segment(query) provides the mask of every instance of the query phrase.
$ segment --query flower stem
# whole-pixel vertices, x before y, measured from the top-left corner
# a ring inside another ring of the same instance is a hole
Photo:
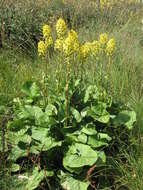
[[[70,70],[70,63],[69,58],[67,58],[67,62],[66,73],[66,128],[68,126],[68,122],[69,112],[69,84]]]

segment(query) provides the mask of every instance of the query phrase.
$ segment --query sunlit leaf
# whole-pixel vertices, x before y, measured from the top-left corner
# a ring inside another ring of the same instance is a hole
[[[61,171],[60,178],[61,178],[60,182],[63,189],[66,190],[74,190],[72,189],[77,190],[87,190],[87,189],[89,185],[89,183],[85,181],[82,181],[79,179],[74,178],[72,175],[65,173]]]
[[[94,164],[96,162],[97,158],[97,152],[93,150],[90,146],[78,143],[73,144],[75,145],[70,146],[68,151],[66,153],[63,160],[63,165],[66,166],[70,166],[72,168],[73,166],[73,168],[85,166],[90,166]]]
[[[72,114],[78,123],[81,122],[81,116],[79,112],[77,112],[79,111],[74,108],[71,108],[71,110]]]

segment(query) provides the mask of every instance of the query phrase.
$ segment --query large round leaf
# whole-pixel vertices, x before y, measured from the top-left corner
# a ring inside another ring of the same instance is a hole
[[[63,160],[63,164],[65,167],[68,166],[72,168],[73,166],[73,168],[86,166],[90,166],[94,164],[97,160],[98,156],[97,157],[97,152],[93,150],[90,146],[78,143],[75,143],[75,144],[69,147],[69,149],[65,155]]]
[[[62,186],[64,190],[87,190],[87,189],[89,185],[89,183],[85,181],[81,181],[81,180],[75,178],[69,174],[65,173],[61,171],[61,176],[60,174],[61,181],[60,179],[61,186]]]

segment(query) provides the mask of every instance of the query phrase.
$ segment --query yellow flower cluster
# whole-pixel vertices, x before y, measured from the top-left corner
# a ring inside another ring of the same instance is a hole
[[[56,25],[57,38],[54,45],[54,49],[64,53],[67,56],[69,56],[75,52],[78,52],[79,48],[78,36],[76,32],[74,30],[70,30],[68,33],[68,36],[67,33],[67,26],[65,22],[62,18],[59,18],[59,19],[56,24]],[[67,36],[66,38],[66,34]]]
[[[57,22],[56,24],[57,38],[54,43],[54,50],[57,50],[61,52],[67,57],[68,57],[74,54],[79,55],[80,59],[84,60],[90,56],[94,56],[95,59],[99,58],[102,54],[102,56],[106,53],[107,56],[112,56],[114,52],[115,48],[115,41],[112,37],[112,39],[108,39],[108,37],[107,33],[104,33],[100,34],[99,39],[92,42],[85,42],[84,44],[80,44],[79,40],[78,39],[78,34],[74,30],[70,30],[67,34],[67,27],[65,22],[61,17]],[[48,48],[49,47],[52,45],[53,45],[52,33],[51,29],[49,25],[44,25],[43,28],[43,35],[44,39],[43,41],[39,41],[38,45],[38,49],[39,55],[45,55]]]
[[[44,25],[43,28],[43,36],[44,40],[43,41],[39,41],[38,46],[38,51],[39,55],[43,55],[44,56],[45,55],[48,48],[53,45],[53,41],[51,27],[48,25]]]
[[[45,41],[39,41],[38,44],[38,50],[39,56],[44,55],[45,55],[46,51],[46,46],[44,42]]]
[[[69,56],[75,52],[78,52],[79,50],[79,46],[78,37],[77,33],[73,30],[70,30],[68,34],[68,37],[64,40],[63,47],[63,51],[67,57],[68,56]]]
[[[107,44],[106,51],[106,52],[108,56],[112,56],[115,49],[115,40],[113,38],[109,40]]]
[[[51,46],[53,43],[52,34],[51,27],[48,25],[44,25],[43,28],[43,36],[45,40],[45,44],[47,48]]]
[[[61,53],[63,50],[63,46],[64,40],[62,39],[56,39],[54,46],[55,51],[56,50],[59,50]]]
[[[65,22],[62,18],[59,18],[56,24],[56,28],[57,36],[58,37],[55,42],[54,47],[55,50],[60,50],[58,51],[63,52],[63,46],[65,38],[67,31],[67,26]]]
[[[53,45],[53,41],[52,36],[48,36],[50,37],[45,39],[45,44],[47,48]]]
[[[106,47],[104,46],[106,45],[108,41],[108,37],[107,33],[103,33],[105,34],[100,34],[99,39],[99,41],[102,47]]]
[[[115,46],[115,41],[114,39],[110,39],[108,42],[108,35],[105,33],[101,34],[100,33],[99,40],[95,40],[92,42],[87,42],[84,44],[80,46],[80,57],[83,59],[85,59],[91,55],[95,57],[96,59],[99,58],[100,55],[103,55],[103,53],[107,53],[108,56],[112,54],[114,52]]]
[[[56,25],[56,30],[58,38],[60,39],[64,38],[64,37],[66,34],[67,30],[67,26],[65,22],[61,17],[57,22]]]
[[[92,49],[92,44],[89,42],[85,42],[85,44],[81,45],[80,48],[80,57],[83,59],[87,58],[89,55]]]
[[[51,27],[48,25],[44,25],[43,28],[43,37],[46,38],[50,37],[51,35]]]
[[[100,0],[100,8],[103,9],[106,7],[108,7],[108,3],[107,0]]]
[[[92,44],[92,53],[95,58],[98,54],[99,54],[101,50],[100,43],[99,41],[93,41]]]

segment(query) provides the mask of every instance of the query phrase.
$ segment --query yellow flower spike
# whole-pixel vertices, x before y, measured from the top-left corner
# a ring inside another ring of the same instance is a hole
[[[97,56],[100,52],[101,51],[100,42],[98,41],[93,41],[92,44],[92,54],[93,56]]]
[[[86,42],[86,43],[80,46],[80,57],[84,59],[88,57],[89,56],[92,49],[92,44],[90,42]]]
[[[70,30],[68,36],[69,34],[69,38],[71,38],[71,40],[73,43],[73,51],[75,51],[75,52],[79,51],[79,47],[78,36],[77,32],[73,31],[75,30]]]
[[[76,33],[73,29],[69,31],[68,36],[72,38],[74,40],[72,41],[77,41],[78,40],[78,36],[77,31]]]
[[[51,27],[48,25],[44,25],[43,28],[43,37],[45,38],[49,38],[51,35]]]
[[[109,40],[107,44],[106,50],[107,56],[112,56],[114,52],[115,48],[115,40],[113,38]]]
[[[105,46],[106,45],[108,41],[108,37],[107,33],[103,33],[105,34],[100,34],[99,39],[99,43],[100,41],[101,46]]]
[[[103,9],[107,6],[107,0],[101,0],[100,2],[100,6],[102,10]]]
[[[65,22],[62,18],[59,18],[56,24],[56,30],[58,38],[63,38],[65,35],[67,31],[67,26]]]
[[[51,36],[49,36],[49,37],[45,39],[45,43],[46,47],[47,48],[53,45],[53,40]]]
[[[56,50],[63,51],[63,44],[64,40],[62,39],[58,39],[55,41],[54,48]]]
[[[64,52],[68,57],[71,53],[72,55],[73,50],[72,46],[72,42],[70,38],[68,37],[67,37],[64,42],[63,45],[63,50]]]
[[[73,30],[70,30],[68,34],[68,36],[64,41],[63,46],[63,50],[66,55],[69,56],[75,52],[78,52],[79,50],[79,46],[78,37],[77,33]]]
[[[41,55],[45,55],[46,51],[46,46],[44,42],[45,41],[39,41],[38,44],[38,51],[39,57]]]

